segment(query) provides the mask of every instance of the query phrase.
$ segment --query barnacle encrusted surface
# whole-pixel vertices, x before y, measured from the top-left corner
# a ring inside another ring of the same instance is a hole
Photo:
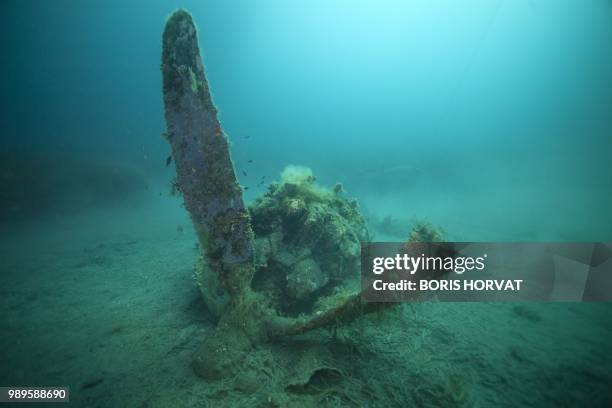
[[[290,166],[283,172],[280,182],[272,183],[265,194],[249,206],[255,237],[255,255],[256,270],[252,285],[253,289],[264,294],[278,311],[290,315],[312,312],[313,305],[320,297],[329,295],[350,280],[358,278],[360,261],[360,243],[368,238],[366,225],[358,210],[356,202],[345,198],[341,189],[332,190],[319,186],[309,168]]]

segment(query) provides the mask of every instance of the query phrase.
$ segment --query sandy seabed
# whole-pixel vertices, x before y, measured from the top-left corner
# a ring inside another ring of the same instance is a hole
[[[152,204],[134,203],[2,227],[0,231],[0,310],[2,333],[0,340],[0,386],[69,386],[72,406],[104,407],[249,406],[274,399],[221,392],[219,386],[196,377],[190,367],[191,356],[213,324],[194,284],[192,269],[198,250],[188,217],[175,199],[156,196]],[[367,317],[333,334],[323,330],[314,335],[335,350],[353,350],[352,363],[343,367],[344,382],[322,395],[300,394],[290,401],[295,404],[333,406],[439,406],[438,398],[458,406],[610,406],[612,383],[612,304],[429,304],[404,305],[385,316]]]

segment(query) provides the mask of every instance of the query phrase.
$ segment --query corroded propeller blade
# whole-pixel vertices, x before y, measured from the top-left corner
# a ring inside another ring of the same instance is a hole
[[[208,266],[219,275],[219,281],[229,294],[236,294],[243,288],[249,285],[253,272],[253,234],[248,213],[244,206],[241,189],[237,181],[230,155],[228,141],[222,130],[210,93],[199,51],[196,29],[190,14],[182,9],[175,12],[168,18],[163,35],[163,49],[162,53],[163,95],[167,128],[167,138],[172,147],[172,153],[177,171],[177,181],[198,235]]]

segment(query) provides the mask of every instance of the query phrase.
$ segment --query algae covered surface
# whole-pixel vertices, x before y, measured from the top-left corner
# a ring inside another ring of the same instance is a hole
[[[343,286],[354,291],[360,271],[360,244],[367,240],[368,233],[365,222],[358,210],[356,201],[345,198],[339,183],[334,191],[319,186],[311,170],[300,166],[290,166],[284,170],[280,181],[271,183],[266,192],[249,206],[255,237],[255,273],[251,285],[255,291],[261,293],[281,314],[294,315],[312,312],[317,301],[325,294],[341,291]],[[195,268],[205,300],[212,297],[210,270],[206,270],[203,261]],[[219,310],[219,305],[209,304],[213,310]]]

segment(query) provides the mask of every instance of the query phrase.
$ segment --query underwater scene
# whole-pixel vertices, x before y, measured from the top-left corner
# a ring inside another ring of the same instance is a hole
[[[443,301],[413,297],[401,302],[370,302],[362,293],[363,244],[380,242],[422,246],[436,243],[598,243],[609,252],[600,263],[610,266],[612,234],[612,2],[608,0],[315,0],[311,1],[181,0],[5,0],[0,3],[0,32],[3,48],[0,65],[0,406],[172,407],[612,407],[612,303],[608,301]],[[599,287],[611,299],[612,285]]]

